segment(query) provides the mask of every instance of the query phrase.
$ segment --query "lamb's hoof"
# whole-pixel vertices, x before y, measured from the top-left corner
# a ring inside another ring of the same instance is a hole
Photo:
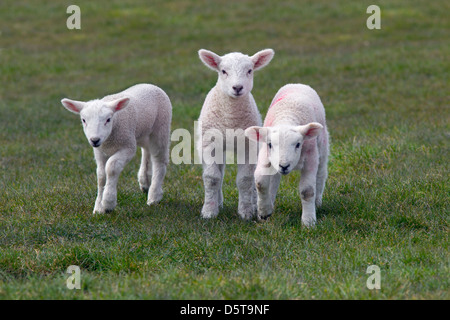
[[[102,203],[102,209],[103,213],[108,213],[112,212],[115,208],[117,203],[112,201],[108,201],[108,202],[103,200]]]
[[[258,220],[260,221],[263,220],[267,220],[272,214],[273,210],[274,209],[269,206],[260,206],[257,211]]]
[[[111,209],[98,209],[93,211],[93,213],[94,215],[99,214],[106,214],[110,213],[115,209],[113,208]]]
[[[302,219],[302,223],[305,227],[310,228],[314,227],[316,223],[317,222],[313,219]]]
[[[96,201],[96,203],[94,207],[93,212],[94,216],[96,214],[100,214],[104,213],[103,209],[101,205],[101,202],[100,201]]]
[[[258,220],[261,221],[265,221],[272,215],[270,214],[266,215],[258,215]]]
[[[161,200],[161,199],[157,200],[149,200],[147,201],[147,205],[151,206],[153,205],[157,205]]]
[[[147,205],[149,205],[149,206],[158,204],[162,199],[163,198],[163,194],[161,193],[162,194],[150,195],[149,196],[147,201]]]
[[[238,211],[238,213],[241,218],[245,220],[250,220],[253,218],[255,211],[253,206],[252,205],[247,207],[241,208]]]
[[[322,203],[322,198],[318,199],[320,198],[316,198],[315,203],[315,204],[317,208],[321,207]]]
[[[219,208],[215,204],[209,204],[205,203],[202,209],[201,214],[202,218],[207,219],[215,218],[218,214],[219,212]]]

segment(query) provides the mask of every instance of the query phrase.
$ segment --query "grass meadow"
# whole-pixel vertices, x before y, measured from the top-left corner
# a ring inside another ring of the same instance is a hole
[[[450,26],[448,1],[297,1],[199,1],[163,0],[59,1],[1,0],[0,9],[0,299],[449,299],[449,86]],[[59,102],[64,97],[80,100],[99,98],[141,82],[155,83],[168,93],[173,105],[172,129],[185,128],[192,132],[206,94],[218,77],[201,63],[196,52],[202,47],[223,54],[236,50],[250,55],[264,48],[273,48],[276,53],[270,65],[255,74],[253,94],[263,117],[276,91],[286,83],[306,83],[316,89],[325,105],[331,142],[328,180],[316,228],[306,229],[301,225],[301,204],[297,188],[299,173],[283,177],[273,216],[266,222],[242,221],[237,214],[236,165],[228,165],[224,183],[224,208],[216,219],[204,220],[199,216],[204,196],[200,165],[169,165],[164,187],[165,195],[159,206],[149,208],[137,182],[140,152],[123,172],[119,181],[117,210],[107,215],[91,215],[96,195],[96,165],[78,117],[66,111]],[[68,30],[66,8],[73,3],[81,7],[81,30]],[[376,3],[381,9],[381,30],[368,30],[366,7]],[[66,269],[72,264],[81,268],[81,290],[68,290]],[[369,290],[366,285],[369,265],[377,265],[381,272],[381,290]]]

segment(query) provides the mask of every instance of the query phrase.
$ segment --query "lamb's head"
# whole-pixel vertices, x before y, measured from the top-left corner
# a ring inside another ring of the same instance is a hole
[[[61,100],[61,102],[65,108],[72,112],[80,115],[84,132],[90,144],[94,147],[98,147],[108,138],[112,131],[113,126],[114,114],[127,106],[130,100],[129,98],[125,97],[113,101],[107,102],[100,100],[94,100],[86,102],[71,100],[66,98]]]
[[[269,64],[274,55],[274,51],[271,49],[267,49],[260,51],[251,57],[241,53],[235,52],[220,56],[208,50],[201,49],[199,52],[199,56],[201,60],[205,65],[213,70],[218,72],[218,84],[220,88],[224,93],[233,98],[236,98],[247,95],[253,89],[253,75],[254,71],[258,70]]]
[[[323,126],[316,122],[312,122],[306,125],[294,126],[257,127],[257,126],[250,127],[245,130],[245,135],[252,140],[261,142],[265,144],[267,149],[267,156],[272,168],[284,175],[290,173],[297,165],[300,159],[302,148],[304,141],[314,138],[321,133]]]

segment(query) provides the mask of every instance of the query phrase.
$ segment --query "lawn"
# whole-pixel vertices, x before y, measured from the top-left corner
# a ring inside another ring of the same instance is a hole
[[[0,299],[449,299],[449,138],[450,7],[448,1],[281,1],[147,1],[49,1],[1,0],[0,11]],[[325,106],[331,143],[328,179],[316,228],[307,229],[301,225],[301,205],[297,188],[299,174],[293,173],[282,180],[274,214],[267,222],[242,221],[237,213],[236,165],[228,165],[224,183],[224,208],[216,219],[204,220],[199,216],[204,196],[200,164],[169,165],[164,187],[165,196],[157,207],[148,207],[138,184],[139,153],[120,175],[117,209],[110,214],[91,215],[96,195],[95,162],[78,117],[66,111],[59,102],[63,98],[89,100],[122,90],[136,83],[151,82],[166,91],[173,104],[172,130],[184,128],[192,132],[205,97],[217,77],[201,63],[196,52],[202,47],[221,54],[236,50],[251,55],[264,48],[273,48],[276,54],[270,65],[255,74],[253,94],[263,117],[276,91],[286,83],[306,83],[317,90]],[[81,30],[67,30],[67,8],[71,3],[81,7]],[[381,30],[368,30],[366,7],[376,3],[381,9]],[[69,265],[81,267],[81,290],[69,290],[66,285]],[[366,269],[373,264],[380,268],[381,289],[368,290]]]

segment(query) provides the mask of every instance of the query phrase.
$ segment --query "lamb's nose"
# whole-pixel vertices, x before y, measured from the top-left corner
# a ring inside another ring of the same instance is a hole
[[[99,145],[100,140],[101,139],[96,137],[94,138],[90,138],[90,142],[91,141],[93,146],[95,147]]]
[[[241,85],[236,85],[238,86],[234,86],[232,87],[234,91],[238,94],[240,93],[240,92],[243,88],[243,86]]]
[[[286,165],[288,166],[282,166],[280,163],[279,167],[283,170],[281,171],[286,172],[287,170],[290,166],[290,164]]]

